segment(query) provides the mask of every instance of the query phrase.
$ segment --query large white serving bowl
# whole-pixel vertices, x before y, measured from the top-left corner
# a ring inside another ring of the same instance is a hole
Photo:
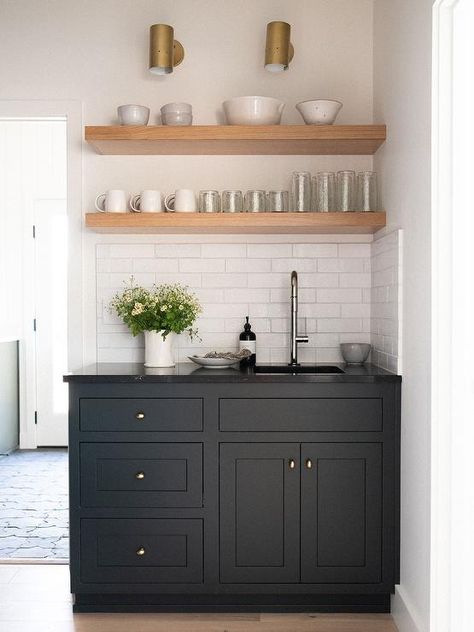
[[[309,125],[330,125],[334,123],[339,112],[343,105],[341,102],[334,100],[310,100],[301,102],[296,105],[296,109],[299,111],[303,118],[305,123]]]
[[[276,125],[280,124],[281,117],[285,104],[281,101],[272,97],[250,96],[232,98],[222,103],[227,121],[229,125]]]

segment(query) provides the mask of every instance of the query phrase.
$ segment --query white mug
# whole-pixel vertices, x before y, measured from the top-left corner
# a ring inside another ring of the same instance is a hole
[[[196,199],[194,191],[189,189],[177,189],[174,194],[168,195],[165,199],[165,207],[168,212],[196,212]]]
[[[128,208],[128,195],[126,191],[122,190],[108,190],[107,192],[98,196],[95,201],[95,206],[98,211],[103,212],[114,212],[118,213],[123,212],[127,212]]]
[[[157,190],[144,190],[139,194],[130,196],[130,208],[135,212],[160,212],[163,210],[162,199],[162,193]]]

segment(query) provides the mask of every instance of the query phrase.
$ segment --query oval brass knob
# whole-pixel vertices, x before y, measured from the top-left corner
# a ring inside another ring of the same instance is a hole
[[[309,459],[307,459],[305,464],[307,469],[313,469],[311,468],[313,467],[312,460],[308,458]]]
[[[145,477],[145,473],[141,471],[135,474],[135,478],[139,480],[143,480]]]
[[[290,469],[294,469],[296,464],[295,465],[295,460],[291,459],[289,461],[289,467]]]
[[[145,413],[140,411],[141,412],[137,412],[135,416],[137,420],[143,420],[145,417]]]
[[[141,548],[137,549],[136,554],[138,556],[143,556],[145,553],[145,548],[143,547],[139,547]]]

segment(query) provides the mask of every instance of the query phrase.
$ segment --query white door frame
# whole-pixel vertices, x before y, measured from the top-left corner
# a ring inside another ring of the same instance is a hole
[[[16,119],[66,117],[67,121],[67,203],[68,227],[68,370],[77,368],[83,365],[83,305],[82,252],[82,105],[81,101],[41,100],[22,101],[14,100],[0,100],[0,117]],[[35,409],[34,372],[34,359],[29,351],[33,347],[31,338],[32,334],[31,322],[28,320],[23,329],[19,345],[20,409],[20,449],[33,449],[37,447],[34,413]]]
[[[472,364],[466,360],[472,352],[472,318],[474,314],[471,267],[474,263],[472,244],[473,221],[468,189],[472,184],[472,173],[462,171],[473,160],[464,144],[472,145],[473,129],[466,126],[458,128],[473,116],[464,110],[468,95],[459,93],[461,83],[473,92],[468,76],[472,74],[472,59],[467,55],[455,56],[460,39],[458,29],[470,26],[456,16],[456,9],[460,10],[463,0],[437,0],[434,5],[433,22],[433,40],[432,215],[432,388],[431,495],[431,618],[430,632],[466,632],[472,628],[471,603],[473,590],[472,565],[474,561],[474,548],[471,542],[474,516],[473,475],[473,392]],[[472,23],[470,32],[464,35],[466,41],[472,37]],[[460,61],[467,64],[465,69],[459,69]],[[472,100],[466,104],[472,109]]]

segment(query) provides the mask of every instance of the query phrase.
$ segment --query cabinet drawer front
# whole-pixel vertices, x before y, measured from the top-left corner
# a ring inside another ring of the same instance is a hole
[[[101,583],[201,583],[203,570],[203,536],[202,521],[197,519],[84,519],[81,522],[81,578],[82,582]]]
[[[294,432],[317,431],[324,432],[357,431],[363,432],[382,431],[382,399],[376,398],[266,398],[248,398],[236,399],[228,398],[219,400],[219,426],[221,431],[272,432],[281,432],[290,431]]]
[[[176,399],[168,398],[81,398],[80,403],[80,427],[82,431],[158,432],[189,431],[203,431],[203,409],[202,398],[180,398]]]
[[[167,444],[163,443],[144,444],[136,443],[82,443],[80,447],[81,465],[81,505],[87,507],[202,507],[202,443]]]

